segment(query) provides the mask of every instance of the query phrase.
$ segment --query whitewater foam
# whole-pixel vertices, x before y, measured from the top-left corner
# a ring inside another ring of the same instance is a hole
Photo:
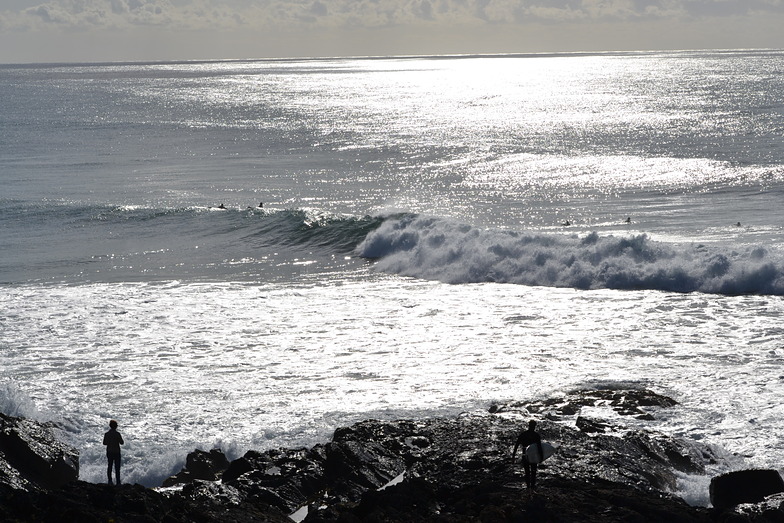
[[[0,383],[0,411],[8,416],[23,417],[39,420],[43,418],[32,398],[13,381],[9,379]]]
[[[582,235],[514,232],[507,230],[482,229],[443,218],[409,215],[388,220],[364,239],[356,249],[359,256],[377,259],[377,269],[385,272],[440,281],[453,284],[487,282],[509,283],[537,286],[570,287],[580,289],[659,290],[677,292],[701,292],[733,295],[754,293],[784,295],[784,264],[781,255],[772,254],[762,247],[749,248],[741,252],[733,249],[722,252],[717,246],[672,244],[654,241],[645,234],[625,237],[600,235],[595,232]]]

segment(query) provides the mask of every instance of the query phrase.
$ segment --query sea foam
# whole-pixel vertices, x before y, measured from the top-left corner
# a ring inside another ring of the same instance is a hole
[[[10,416],[17,417],[25,417],[35,419],[41,419],[41,415],[33,400],[27,393],[20,389],[16,383],[11,380],[0,383],[0,413]]]
[[[677,292],[700,292],[732,295],[747,294],[784,295],[784,276],[782,260],[762,247],[748,248],[743,251],[722,251],[720,247],[658,242],[643,234],[628,237],[602,236],[595,232],[584,234],[529,233],[495,229],[482,229],[442,218],[409,215],[387,220],[360,243],[356,251],[359,256],[377,259],[376,268],[380,271],[456,284],[463,283],[494,282],[538,286],[567,287],[580,289],[657,290]]]

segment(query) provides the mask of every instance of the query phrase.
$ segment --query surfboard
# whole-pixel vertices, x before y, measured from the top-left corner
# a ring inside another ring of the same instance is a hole
[[[543,441],[541,443],[544,456],[540,458],[537,444],[532,444],[528,446],[525,450],[525,454],[528,459],[529,463],[536,464],[540,463],[550,457],[554,453],[555,449],[552,445],[548,443]]]

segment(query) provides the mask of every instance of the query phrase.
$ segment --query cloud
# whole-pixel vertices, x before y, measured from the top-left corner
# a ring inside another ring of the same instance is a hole
[[[780,0],[305,0],[52,0],[22,9],[8,10],[2,13],[6,26],[78,28],[92,27],[113,28],[156,25],[179,29],[231,28],[246,25],[260,27],[373,27],[415,24],[520,24],[546,22],[634,21],[654,18],[723,17],[765,13],[784,13],[784,1]]]
[[[177,11],[167,1],[161,0],[148,1],[144,0],[54,0],[17,11],[6,11],[1,14],[8,29],[39,29],[46,30],[54,27],[63,29],[114,28],[138,25],[167,25],[176,22]]]
[[[784,48],[780,28],[784,22],[784,0],[3,0],[0,9],[0,61],[135,60],[153,59],[375,55],[400,54],[465,54],[476,53],[757,47]]]

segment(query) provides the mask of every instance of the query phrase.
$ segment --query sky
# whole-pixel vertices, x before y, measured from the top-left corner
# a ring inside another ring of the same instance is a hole
[[[618,51],[687,49],[784,48],[784,0],[47,0],[0,0],[0,63],[128,61],[275,58],[306,57]]]

